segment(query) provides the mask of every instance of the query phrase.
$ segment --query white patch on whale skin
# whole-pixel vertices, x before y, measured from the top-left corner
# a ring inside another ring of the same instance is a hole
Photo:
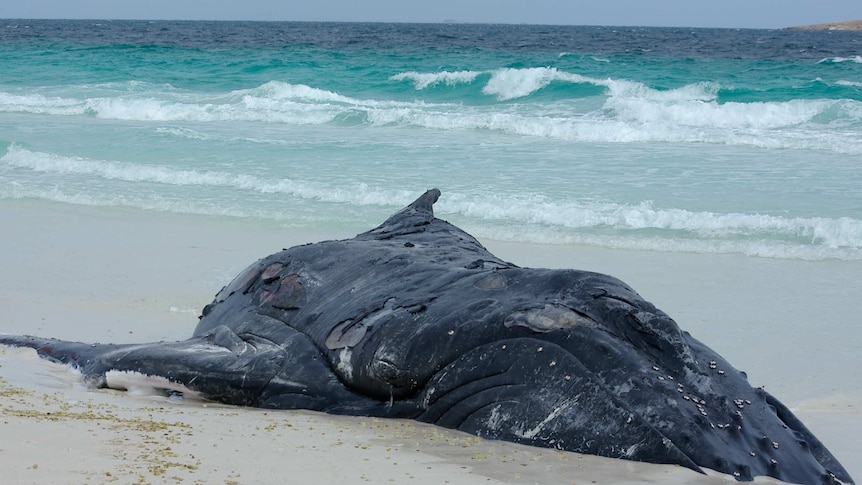
[[[632,445],[625,450],[624,455],[624,456],[628,457],[632,457],[635,453],[640,447],[641,443],[637,443],[637,444]]]
[[[200,343],[196,343],[187,347],[182,347],[178,350],[183,351],[190,353],[198,354],[203,352],[212,353],[235,353],[232,350],[222,346]],[[241,352],[235,352],[240,354]],[[247,347],[247,344],[244,346]]]
[[[243,353],[248,346],[244,341],[242,350],[232,350],[223,346],[210,344],[202,342],[196,342],[187,346],[185,345],[171,349],[180,352],[193,354],[208,353]],[[114,355],[127,355],[140,350],[148,350],[153,344],[141,344],[139,345],[131,345],[120,350],[114,351]]]
[[[519,437],[527,439],[534,439],[544,427],[548,423],[561,414],[564,410],[570,406],[570,401],[566,401],[553,409],[542,421],[532,428],[528,430],[516,430],[515,433]]]
[[[349,347],[344,347],[338,354],[339,361],[336,365],[336,369],[348,380],[353,379],[353,367],[351,363],[351,359],[352,353]]]
[[[507,413],[502,413],[501,411],[502,405],[497,404],[491,411],[486,421],[486,425],[490,430],[498,431],[503,423],[504,422],[510,420],[511,416]]]
[[[139,395],[164,395],[164,391],[168,390],[182,393],[185,398],[193,398],[202,399],[198,393],[190,389],[183,384],[173,381],[163,376],[153,376],[131,371],[112,370],[105,373],[105,382],[107,386],[112,389],[125,390],[132,394]]]

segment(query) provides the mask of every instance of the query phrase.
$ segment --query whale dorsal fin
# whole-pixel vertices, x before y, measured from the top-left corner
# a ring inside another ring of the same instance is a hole
[[[438,200],[441,194],[440,190],[434,188],[428,190],[409,205],[392,215],[384,222],[376,228],[364,233],[379,238],[385,238],[419,231],[420,227],[430,224],[435,218],[433,208],[434,203]]]
[[[425,212],[433,218],[433,205],[438,200],[441,195],[440,189],[433,188],[428,190],[403,210],[399,212],[399,213],[409,209],[419,212]]]

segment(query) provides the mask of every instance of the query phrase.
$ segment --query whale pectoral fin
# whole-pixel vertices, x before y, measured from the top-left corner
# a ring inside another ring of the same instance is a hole
[[[182,342],[123,345],[103,344],[89,344],[25,337],[3,337],[0,343],[22,347],[33,347],[41,357],[78,368],[85,382],[96,387],[105,387],[126,390],[140,390],[146,388],[194,394],[202,398],[240,405],[257,405],[261,393],[272,378],[282,369],[286,354],[284,349],[268,340],[249,335],[239,336],[226,327],[220,326],[203,335]]]
[[[93,360],[106,353],[123,347],[122,345],[106,344],[92,344],[59,340],[52,338],[46,338],[0,334],[0,345],[6,345],[15,347],[30,348],[34,349],[40,357],[57,363],[71,366],[80,369],[88,362]]]
[[[489,438],[617,458],[679,465],[702,472],[700,468],[670,440],[609,392],[599,380],[571,354],[555,344],[530,338],[521,338],[501,341],[474,349],[444,368],[431,379],[420,397],[424,411],[417,419]]]
[[[341,381],[328,360],[307,336],[298,332],[280,340],[288,352],[281,371],[269,382],[261,396],[259,407],[279,409],[307,409],[335,414],[398,417],[413,417],[416,413],[416,406],[399,402],[392,403],[375,399],[354,390]]]
[[[201,336],[180,342],[140,345],[118,349],[102,356],[97,364],[91,367],[90,372],[105,375],[104,386],[114,388],[126,388],[141,381],[129,378],[129,374],[146,376],[151,379],[161,377],[167,381],[166,389],[183,392],[193,392],[201,397],[231,404],[257,406],[263,390],[282,367],[287,354],[282,347],[270,341],[249,335],[239,336],[226,327],[220,326]]]

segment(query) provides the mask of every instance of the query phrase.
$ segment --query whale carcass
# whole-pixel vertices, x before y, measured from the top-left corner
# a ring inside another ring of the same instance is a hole
[[[165,390],[236,405],[283,409],[306,409],[349,415],[410,418],[495,439],[602,456],[720,471],[746,481],[762,474],[805,485],[852,481],[845,469],[789,409],[763,389],[754,389],[740,372],[621,281],[606,275],[583,271],[522,268],[495,257],[468,233],[434,216],[433,207],[441,193],[433,188],[376,228],[350,239],[292,247],[262,259],[245,269],[206,306],[191,338],[180,342],[140,344],[87,344],[32,337],[0,335],[0,343],[35,348],[41,356],[79,368],[85,380],[95,387],[123,388],[131,375],[159,377]]]

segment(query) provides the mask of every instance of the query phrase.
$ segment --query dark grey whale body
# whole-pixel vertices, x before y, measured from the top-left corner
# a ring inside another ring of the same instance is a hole
[[[489,438],[610,457],[720,471],[746,481],[763,474],[799,484],[853,482],[844,468],[791,411],[763,389],[752,389],[745,376],[618,279],[585,271],[520,268],[495,257],[470,235],[433,215],[433,205],[441,193],[434,188],[374,229],[351,239],[294,247],[264,258],[243,271],[206,306],[191,339],[182,342],[135,345],[85,344],[38,338],[0,335],[0,344],[33,347],[44,357],[79,367],[85,379],[97,387],[119,387],[114,378],[124,371],[166,378],[167,388],[193,391],[203,397],[231,404],[284,409],[308,409],[340,414],[411,418]]]

